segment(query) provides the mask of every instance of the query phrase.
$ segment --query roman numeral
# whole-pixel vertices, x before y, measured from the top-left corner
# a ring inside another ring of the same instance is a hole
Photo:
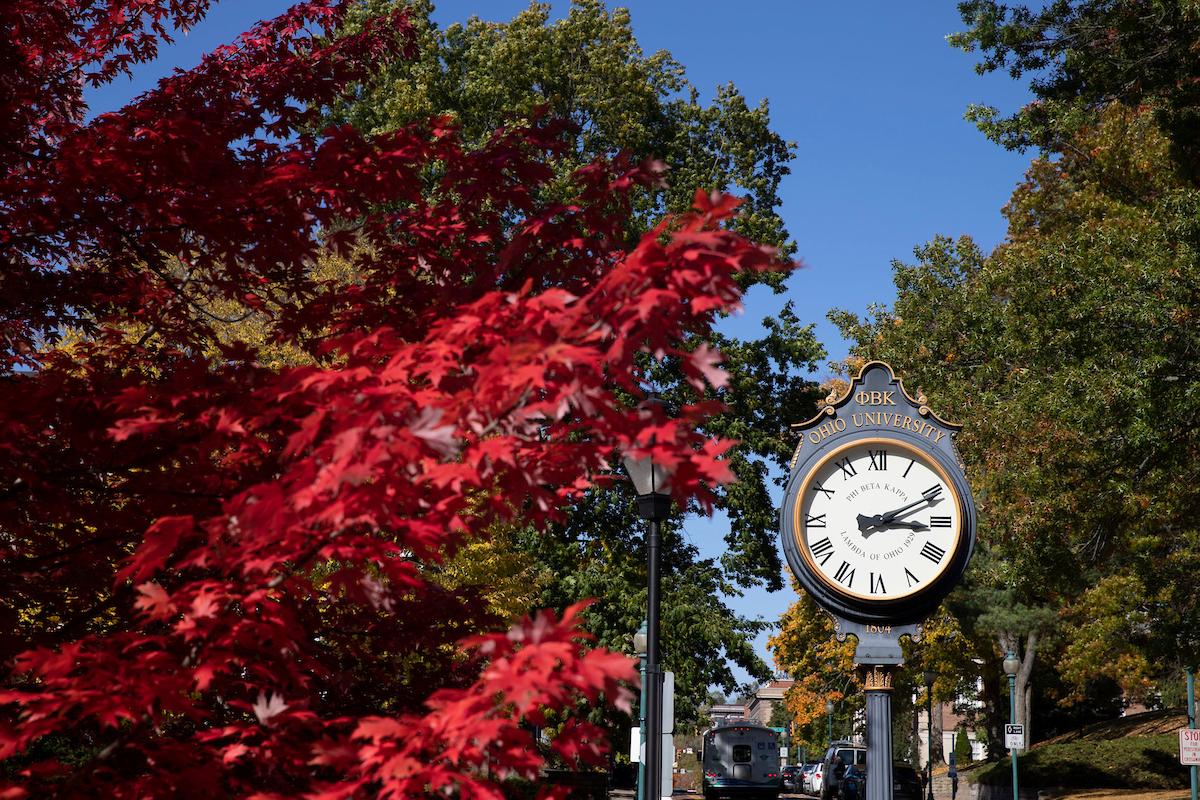
[[[835,574],[834,579],[840,582],[844,582],[847,587],[851,587],[855,573],[855,569],[850,568],[849,563],[844,560]]]
[[[928,501],[932,501],[940,496],[943,490],[942,485],[936,485],[922,492],[924,498]]]
[[[872,451],[868,450],[868,454],[870,461],[868,468],[870,470],[876,470],[883,471],[887,469],[887,457],[888,453],[886,450]]]
[[[856,475],[856,471],[849,457],[847,457],[835,464],[841,469],[843,475],[847,480]]]
[[[905,567],[905,572],[908,588],[920,582],[918,578],[914,575]]]
[[[814,557],[820,560],[822,566],[828,561],[832,554],[834,548],[828,536],[819,541],[811,544],[810,549]]]
[[[935,563],[939,563],[947,551],[930,542],[926,542],[922,548],[920,554]]]
[[[871,594],[881,593],[886,593],[886,591],[882,575],[878,576],[878,581],[876,581],[876,576],[874,572],[870,572],[870,590]]]
[[[824,489],[820,483],[816,483],[812,488],[814,492],[819,492],[824,494],[828,498],[832,498],[835,493],[831,490]]]
[[[910,460],[910,463],[903,474],[902,477],[906,478],[909,472],[915,464],[915,460]]]
[[[806,515],[805,525],[811,527],[826,527],[826,514],[821,514],[819,515]]]
[[[929,525],[933,528],[947,528],[951,527],[951,516],[931,516]]]

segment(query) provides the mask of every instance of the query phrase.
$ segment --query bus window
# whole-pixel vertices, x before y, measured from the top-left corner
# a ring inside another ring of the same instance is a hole
[[[747,744],[733,745],[732,751],[733,761],[735,764],[740,763],[751,763],[752,759],[752,748]]]

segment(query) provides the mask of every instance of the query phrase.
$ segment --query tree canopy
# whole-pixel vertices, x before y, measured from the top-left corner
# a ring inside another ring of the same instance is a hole
[[[563,507],[607,481],[618,450],[671,462],[677,502],[711,502],[711,488],[730,479],[725,440],[701,432],[706,392],[722,380],[711,353],[689,345],[740,297],[740,272],[779,268],[777,254],[727,229],[738,201],[721,193],[696,193],[691,210],[629,242],[634,189],[660,180],[658,168],[617,156],[584,164],[565,180],[549,166],[572,147],[572,128],[536,119],[470,143],[442,116],[376,135],[317,123],[379,67],[412,51],[417,35],[401,13],[376,16],[348,34],[342,22],[351,3],[303,2],[119,110],[87,122],[80,87],[152,57],[170,27],[194,24],[208,4],[188,1],[17,3],[0,8],[5,147],[0,150],[0,261],[4,367],[0,377],[0,542],[5,652],[0,693],[0,790],[7,796],[89,796],[101,784],[114,796],[407,796],[455,789],[465,796],[496,797],[500,780],[535,775],[544,758],[530,729],[558,716],[552,752],[572,765],[600,760],[603,737],[574,712],[597,703],[628,707],[629,658],[587,644],[577,606],[519,621],[505,632],[475,583],[442,568],[463,548],[515,523],[545,530]],[[646,354],[673,360],[698,393],[671,418],[636,405],[649,381]],[[232,303],[261,311],[261,339],[228,340],[218,308]],[[323,280],[314,264],[324,249],[352,262],[352,280]],[[258,340],[285,346],[292,361],[259,362]]]
[[[1197,231],[1195,88],[1196,9],[1190,4],[1061,0],[1035,9],[981,0],[959,4],[969,29],[951,42],[982,54],[979,72],[1007,69],[1014,78],[1028,77],[1036,100],[1007,118],[979,106],[969,112],[988,135],[1009,147],[1041,149],[1005,210],[1009,236],[989,254],[967,237],[938,237],[915,250],[915,264],[894,264],[897,300],[860,318],[841,311],[830,315],[854,345],[851,360],[881,358],[965,426],[958,442],[980,511],[979,547],[963,585],[947,599],[943,612],[974,661],[956,663],[928,644],[911,655],[959,676],[960,689],[980,678],[994,754],[1007,705],[999,664],[1008,649],[1022,659],[1017,681],[1018,717],[1063,720],[1063,708],[1097,714],[1129,700],[1168,702],[1182,666],[1200,657],[1195,631],[1198,610],[1183,571],[1194,570],[1199,532],[1190,510],[1197,504],[1197,394],[1195,310],[1200,283]],[[777,657],[806,652],[817,635],[798,642],[781,637]]]
[[[979,616],[966,626],[998,637],[997,657],[1023,637],[1026,648],[1059,623],[1058,608],[1071,620],[1051,661],[1081,696],[1090,680],[1108,676],[1132,698],[1153,698],[1156,686],[1200,651],[1189,630],[1197,611],[1174,570],[1192,564],[1197,534],[1189,510],[1196,502],[1196,377],[1189,365],[1197,344],[1192,318],[1200,284],[1194,190],[1173,176],[1168,144],[1150,113],[1111,107],[1093,132],[1079,135],[1058,160],[1038,159],[1008,208],[1010,239],[987,258],[968,240],[939,239],[918,250],[918,264],[896,266],[897,302],[865,322],[837,317],[864,356],[887,358],[932,397],[946,400],[966,426],[960,445],[981,508],[981,553],[970,591],[992,593],[991,600],[961,601],[955,610]],[[1112,193],[1115,184],[1136,189],[1136,195]]]
[[[1056,0],[1037,8],[988,0],[968,0],[958,5],[967,30],[949,38],[958,47],[984,56],[976,68],[979,73],[1006,70],[1014,79],[1028,76],[1036,100],[1005,119],[993,107],[973,107],[970,114],[988,136],[1014,149],[1033,146],[1053,153],[1071,148],[1073,135],[1095,124],[1100,113],[1113,102],[1128,108],[1150,107],[1172,146],[1176,160],[1193,182],[1200,177],[1200,153],[1195,144],[1196,122],[1200,121],[1200,56],[1196,55],[1195,43],[1200,37],[1200,12],[1189,2],[1141,2],[1134,0]]]
[[[566,201],[574,171],[594,159],[621,153],[663,164],[665,180],[632,187],[625,236],[634,242],[663,216],[689,209],[696,189],[734,191],[744,201],[727,226],[777,250],[777,258],[785,259],[796,249],[778,212],[780,184],[795,149],[772,129],[767,101],[751,106],[733,85],[718,86],[712,103],[705,104],[669,52],[642,53],[626,9],[609,9],[599,0],[575,0],[562,18],[553,21],[549,5],[534,3],[506,23],[474,19],[440,28],[432,19],[431,2],[407,3],[417,45],[414,58],[384,64],[328,116],[366,132],[387,133],[433,114],[452,118],[468,147],[482,146],[498,128],[545,117],[571,120],[575,125],[569,143],[548,162],[555,176],[538,189],[549,200]],[[680,719],[689,719],[714,684],[731,693],[737,688],[732,664],[763,680],[771,673],[749,642],[768,623],[735,615],[724,598],[756,584],[780,590],[782,566],[775,545],[776,515],[770,491],[772,465],[782,468],[792,453],[788,424],[811,415],[818,392],[808,376],[824,353],[811,331],[787,305],[757,340],[740,340],[707,332],[688,341],[689,349],[714,361],[719,351],[726,382],[706,390],[708,398],[725,403],[726,410],[704,421],[705,433],[737,440],[726,459],[739,482],[716,490],[715,502],[730,522],[723,555],[705,560],[685,538],[687,519],[671,523],[665,530],[664,656],[675,674]],[[599,489],[571,508],[569,518],[549,536],[520,537],[514,544],[555,577],[533,600],[534,605],[560,609],[591,595],[600,599],[584,613],[590,627],[609,648],[626,649],[645,612],[644,530],[627,491]],[[674,358],[655,363],[644,361],[659,395],[671,406],[687,405],[696,388]],[[401,4],[379,0],[362,5],[346,24],[347,32]],[[783,272],[746,273],[738,279],[782,290]]]
[[[1035,146],[1054,153],[1074,146],[1072,136],[1095,123],[1100,112],[1114,102],[1130,108],[1148,106],[1171,143],[1175,160],[1194,184],[1200,177],[1200,155],[1195,136],[1200,116],[1200,64],[1194,54],[1200,38],[1200,11],[1194,3],[1168,0],[1055,0],[1037,8],[988,0],[967,0],[958,6],[967,30],[951,37],[952,42],[966,51],[978,51],[983,57],[976,68],[981,73],[1004,69],[1016,80],[1029,74],[1036,101],[1003,119],[995,108],[975,106],[969,114],[990,137],[1014,149]]]

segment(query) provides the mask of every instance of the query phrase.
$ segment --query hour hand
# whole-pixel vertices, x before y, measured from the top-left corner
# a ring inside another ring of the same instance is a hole
[[[859,532],[869,536],[867,532],[869,528],[881,526],[882,522],[882,515],[877,515],[869,516],[861,514],[856,516]]]
[[[858,527],[861,533],[866,537],[885,528],[904,528],[916,531],[928,530],[928,525],[920,522],[891,519],[885,519],[886,515],[874,515],[870,516],[859,514],[857,518]]]

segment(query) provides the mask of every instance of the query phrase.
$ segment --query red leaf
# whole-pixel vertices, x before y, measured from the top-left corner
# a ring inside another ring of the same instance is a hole
[[[147,531],[143,541],[127,565],[118,572],[116,578],[118,583],[131,579],[137,581],[150,577],[163,567],[176,548],[181,538],[194,528],[194,519],[189,515],[163,517],[155,521]]]
[[[156,620],[165,620],[171,618],[177,610],[168,593],[156,582],[145,582],[136,587],[140,596],[135,602],[135,607],[151,619]]]

